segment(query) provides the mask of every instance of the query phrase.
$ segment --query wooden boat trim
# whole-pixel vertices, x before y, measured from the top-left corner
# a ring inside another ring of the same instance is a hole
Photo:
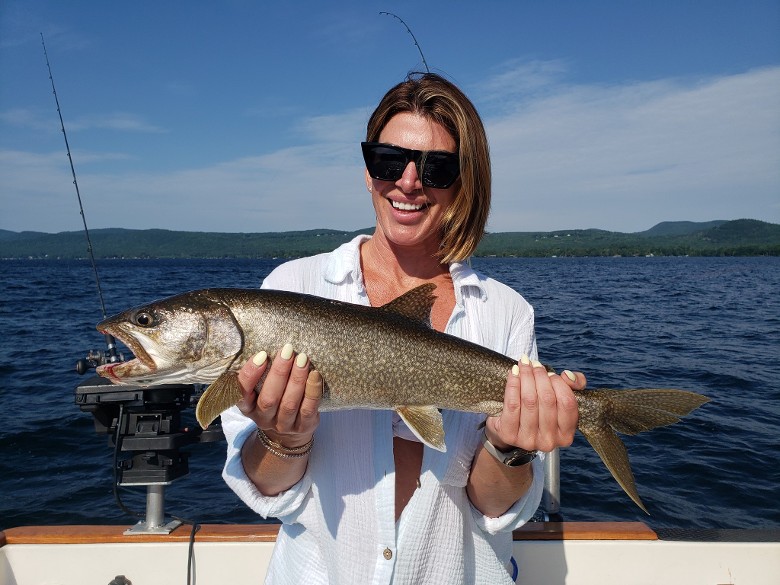
[[[168,535],[125,535],[128,525],[65,525],[61,526],[26,526],[7,529],[0,533],[0,546],[15,544],[81,544],[143,542],[170,542],[189,541],[191,527],[186,525],[181,526]],[[657,534],[642,522],[539,522],[527,524],[513,533],[515,541],[543,540],[658,540]],[[279,524],[203,524],[196,535],[196,542],[274,542],[279,529]]]
[[[642,522],[531,522],[512,532],[515,541],[522,540],[657,540],[659,536],[648,526]]]

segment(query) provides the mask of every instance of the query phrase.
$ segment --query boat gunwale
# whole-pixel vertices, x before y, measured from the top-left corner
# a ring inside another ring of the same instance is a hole
[[[189,541],[192,526],[182,525],[169,534],[124,534],[129,525],[42,525],[16,527],[0,532],[0,546],[22,544],[76,544],[174,542]],[[643,522],[532,522],[512,532],[514,541],[544,540],[658,540],[658,535]],[[195,536],[195,542],[274,542],[281,524],[270,523],[266,524],[202,524]]]

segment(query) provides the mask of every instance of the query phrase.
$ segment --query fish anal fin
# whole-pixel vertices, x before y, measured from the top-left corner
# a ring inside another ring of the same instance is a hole
[[[397,314],[401,315],[415,321],[423,323],[430,327],[430,316],[433,305],[436,298],[433,293],[437,286],[432,283],[426,283],[410,290],[402,295],[382,306],[381,309]]]
[[[225,410],[235,405],[242,397],[241,387],[238,380],[238,372],[232,371],[227,371],[222,374],[204,391],[199,400],[196,407],[196,419],[204,430]]]
[[[426,445],[442,452],[446,452],[446,446],[444,440],[443,420],[440,411],[434,406],[398,406],[395,410],[413,433],[417,437]]]
[[[649,513],[640,499],[626,449],[624,444],[611,428],[606,426],[581,428],[580,430],[606,466],[614,478],[629,497],[649,516]]]

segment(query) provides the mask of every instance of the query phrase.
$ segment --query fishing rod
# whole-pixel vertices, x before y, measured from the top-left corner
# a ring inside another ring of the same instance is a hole
[[[189,473],[187,456],[179,453],[179,448],[186,445],[225,439],[220,426],[205,431],[188,429],[181,424],[180,412],[191,404],[194,385],[170,385],[165,389],[147,391],[136,387],[117,393],[111,390],[105,393],[105,385],[88,380],[76,388],[76,402],[82,410],[92,413],[97,431],[114,434],[113,495],[118,506],[129,515],[144,518],[133,527],[125,531],[125,535],[146,534],[168,534],[183,523],[191,524],[187,564],[187,585],[194,582],[194,552],[195,536],[201,525],[193,520],[172,516],[173,520],[166,522],[164,507],[164,486]],[[43,35],[40,32],[44,54],[66,148],[87,243],[87,248],[96,283],[103,320],[107,317],[102,289],[69,144]],[[77,361],[76,370],[80,375],[99,365],[124,361],[124,356],[117,351],[116,341],[112,335],[104,333],[107,349],[103,352],[90,351],[86,357]],[[118,491],[119,486],[147,486],[145,514],[133,512],[122,501]],[[125,450],[133,452],[133,459],[119,460],[119,452]],[[123,442],[126,436],[131,436],[135,447],[125,449]]]
[[[545,463],[545,481],[542,504],[544,511],[544,516],[545,520],[562,521],[563,518],[560,512],[560,452],[557,448],[548,454]],[[404,20],[396,14],[381,10],[378,14],[391,16],[400,21],[412,38],[415,45],[422,59],[423,64],[427,73],[431,73],[421,48],[415,36],[410,28]],[[471,257],[467,261],[471,266]]]
[[[87,249],[95,279],[103,319],[105,320],[107,316],[99,275],[94,255],[93,248],[83,206],[70,147],[58,98],[48,55],[45,44],[43,33],[40,33],[46,63],[63,135],[77,198],[87,244]],[[78,361],[76,368],[81,375],[89,369],[106,362],[112,363],[118,361],[122,358],[117,351],[115,338],[109,334],[104,334],[106,345],[106,351],[104,355],[96,354],[92,352],[84,359]]]
[[[423,63],[427,73],[431,73],[430,72],[428,65],[424,56],[421,48],[415,36],[405,21],[395,14],[390,12],[380,11],[379,14],[391,16],[395,18],[401,22],[413,39],[414,43],[418,50],[422,59]]]

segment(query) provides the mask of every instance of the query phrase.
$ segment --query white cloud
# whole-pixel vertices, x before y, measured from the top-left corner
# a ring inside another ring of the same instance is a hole
[[[526,231],[594,227],[623,231],[639,231],[665,220],[705,220],[747,217],[780,223],[780,68],[759,69],[741,74],[694,80],[664,80],[604,86],[565,84],[562,64],[536,64],[516,74],[502,70],[502,79],[488,80],[484,86],[492,91],[512,87],[499,109],[488,92],[478,96],[477,105],[491,112],[486,117],[494,166],[494,199],[491,231]],[[302,120],[292,129],[306,142],[303,146],[282,149],[263,156],[248,156],[197,168],[150,172],[142,168],[121,172],[100,172],[97,159],[78,175],[90,227],[162,228],[239,232],[295,230],[315,228],[356,229],[372,225],[375,217],[363,180],[358,144],[370,111],[368,107]],[[41,154],[17,151],[0,152],[0,229],[55,231],[79,229],[79,218],[66,159],[61,152]],[[116,127],[159,130],[139,119],[117,117]],[[94,153],[79,153],[78,164],[98,158]],[[108,158],[122,158],[122,153],[109,153]],[[100,124],[97,117],[83,123]]]
[[[198,169],[188,169],[165,173],[129,173],[115,174],[79,173],[78,180],[90,227],[166,228],[183,230],[236,232],[277,231],[320,228],[351,229],[373,225],[373,213],[356,157],[351,151],[351,145],[330,145],[327,150],[317,145],[287,149],[265,156],[243,158]],[[0,153],[0,174],[6,178],[0,211],[0,228],[14,230],[33,229],[43,231],[58,231],[78,229],[78,209],[70,175],[61,153],[46,155],[8,151]]]
[[[127,132],[152,133],[163,133],[168,132],[163,128],[155,125],[145,120],[143,116],[127,112],[111,112],[113,113],[97,114],[75,118],[73,122],[67,124],[67,130],[83,130],[94,129],[111,130]]]
[[[112,112],[114,113],[97,114],[82,116],[66,121],[66,131],[81,131],[94,129],[111,130],[126,132],[151,133],[164,133],[168,131],[147,121],[142,116],[127,112]],[[38,109],[26,108],[15,108],[0,112],[0,122],[8,125],[40,131],[50,131],[54,128],[51,110],[44,112]]]
[[[672,80],[613,86],[557,86],[554,90],[509,113],[487,119],[494,165],[494,206],[490,228],[497,231],[595,227],[623,231],[643,231],[659,221],[681,219],[700,220],[748,217],[777,222],[779,218],[780,182],[780,67],[691,82]]]
[[[350,144],[355,144],[364,139],[366,125],[371,112],[368,108],[356,108],[340,114],[306,117],[296,124],[295,130],[308,141],[324,143],[335,142],[342,142]]]
[[[52,128],[52,123],[51,116],[44,117],[41,111],[29,108],[15,108],[0,112],[0,122],[7,125],[39,131],[50,131]]]
[[[505,103],[515,103],[519,100],[527,100],[538,92],[548,92],[563,79],[568,70],[566,62],[562,60],[550,60],[546,61],[536,60],[527,61],[515,59],[504,63],[498,68],[498,72],[476,87],[470,92],[475,100],[489,104],[494,102]]]

